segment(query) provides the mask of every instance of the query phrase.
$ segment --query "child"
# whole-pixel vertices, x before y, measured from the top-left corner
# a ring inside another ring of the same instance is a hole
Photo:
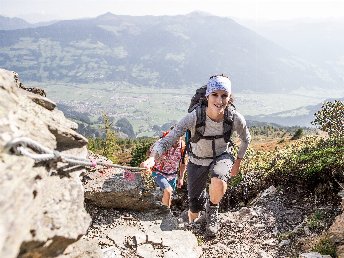
[[[163,196],[161,201],[163,205],[169,208],[171,207],[172,197],[173,192],[176,187],[181,188],[183,185],[184,176],[186,169],[185,146],[185,142],[180,137],[170,149],[165,152],[155,164],[152,169],[152,175],[156,183],[160,188],[163,192]],[[162,138],[163,138],[170,132],[164,132]],[[150,148],[152,149],[161,139]]]

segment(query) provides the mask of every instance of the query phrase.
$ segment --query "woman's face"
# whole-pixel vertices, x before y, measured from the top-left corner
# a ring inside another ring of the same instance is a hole
[[[208,97],[208,108],[212,109],[210,110],[217,113],[223,113],[229,102],[230,97],[228,93],[229,92],[227,92],[223,90],[219,90],[212,92]]]

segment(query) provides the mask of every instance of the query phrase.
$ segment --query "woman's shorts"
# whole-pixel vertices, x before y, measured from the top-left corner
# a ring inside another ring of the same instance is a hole
[[[176,177],[173,178],[169,180],[163,175],[159,173],[153,172],[152,175],[156,183],[160,188],[162,191],[167,188],[171,186],[174,191],[176,187]]]
[[[187,170],[188,191],[189,207],[191,211],[195,213],[200,211],[203,209],[206,202],[206,187],[208,179],[215,177],[227,182],[230,177],[230,171],[233,165],[234,161],[233,154],[225,153],[218,157],[208,166],[203,166],[197,165],[191,162],[188,163]]]

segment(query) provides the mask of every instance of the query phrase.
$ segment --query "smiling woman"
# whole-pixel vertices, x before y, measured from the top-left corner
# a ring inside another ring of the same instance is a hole
[[[218,122],[223,120],[224,115],[224,111],[229,102],[230,98],[228,93],[226,91],[222,90],[217,90],[213,92],[208,96],[208,101],[207,116],[213,120]]]
[[[206,112],[207,116],[211,119],[216,122],[220,122],[224,119],[224,115],[225,109],[229,103],[231,91],[231,83],[228,77],[223,75],[219,76],[213,76],[209,79],[205,96],[207,97],[208,105]]]
[[[219,204],[227,188],[227,181],[230,177],[238,175],[241,160],[244,156],[250,141],[250,135],[244,117],[230,105],[231,85],[230,79],[222,74],[209,77],[205,93],[206,103],[198,105],[179,122],[167,136],[157,142],[154,147],[149,158],[140,165],[144,167],[149,171],[161,157],[165,153],[181,138],[188,129],[190,133],[189,148],[188,154],[189,156],[189,162],[187,168],[189,211],[189,222],[192,223],[198,220],[200,211],[206,208],[206,218],[207,222],[206,233],[209,236],[215,236],[219,230],[218,217],[218,212]],[[231,142],[230,137],[233,131],[237,132],[241,142],[236,160],[231,152]],[[209,189],[209,200],[206,199],[206,188],[209,175],[211,178]]]

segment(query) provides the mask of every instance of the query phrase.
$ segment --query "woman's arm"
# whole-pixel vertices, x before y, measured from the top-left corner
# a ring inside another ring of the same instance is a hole
[[[187,130],[192,128],[195,126],[196,120],[196,114],[194,110],[193,112],[189,113],[177,123],[175,127],[163,138],[156,144],[155,144],[150,156],[155,158],[157,159],[164,153],[168,150],[184,135]]]
[[[169,132],[169,134],[155,143],[153,148],[148,159],[141,163],[141,167],[142,167],[146,168],[149,173],[150,169],[155,165],[155,161],[159,159],[163,153],[164,153],[172,147],[175,142],[179,140],[181,136],[183,136],[186,131],[186,130],[190,129],[194,127],[196,122],[196,114],[194,110],[193,112],[189,113],[179,121],[175,127]]]
[[[236,112],[234,117],[233,128],[237,133],[240,139],[240,144],[238,152],[237,157],[233,165],[231,172],[231,176],[236,176],[239,172],[240,164],[245,154],[251,140],[251,136],[244,118],[240,113]]]
[[[233,129],[233,130],[237,132],[238,135],[240,140],[240,144],[237,156],[241,160],[244,156],[251,140],[251,136],[245,120],[243,116],[240,113],[236,112],[234,116]]]

